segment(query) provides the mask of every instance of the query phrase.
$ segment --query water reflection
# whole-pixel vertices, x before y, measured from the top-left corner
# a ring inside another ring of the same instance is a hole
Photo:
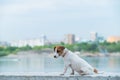
[[[86,60],[92,65],[96,67],[100,70],[110,72],[120,72],[120,68],[119,70],[120,64],[120,57],[82,57]]]
[[[55,59],[51,56],[48,54],[32,54],[28,55],[20,56],[15,55],[17,56],[0,57],[0,72],[62,72],[63,70],[64,65],[63,60],[62,58]],[[81,57],[83,58],[87,61],[93,66],[100,70],[108,72],[120,72],[120,68],[119,70],[120,64],[120,57]]]

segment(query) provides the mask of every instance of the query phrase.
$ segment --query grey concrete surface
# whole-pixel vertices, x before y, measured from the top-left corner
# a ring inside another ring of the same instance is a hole
[[[101,74],[89,75],[81,76],[77,74],[73,75],[71,75],[67,74],[63,76],[59,75],[59,73],[0,73],[0,80],[120,80],[120,74],[118,73],[105,73]]]

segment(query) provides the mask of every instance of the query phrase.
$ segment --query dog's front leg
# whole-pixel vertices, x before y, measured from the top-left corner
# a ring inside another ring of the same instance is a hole
[[[69,66],[70,65],[66,66],[65,65],[64,72],[61,74],[59,75],[64,75],[66,72]]]
[[[72,71],[70,75],[74,75],[74,70],[70,64],[70,66]]]
[[[74,71],[71,67],[72,71],[70,75],[74,75]]]

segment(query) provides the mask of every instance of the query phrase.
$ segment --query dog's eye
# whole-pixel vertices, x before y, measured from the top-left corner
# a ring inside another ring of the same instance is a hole
[[[57,53],[61,52],[57,50]]]

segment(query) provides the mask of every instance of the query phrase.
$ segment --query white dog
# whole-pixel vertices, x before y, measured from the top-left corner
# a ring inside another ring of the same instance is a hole
[[[54,58],[59,58],[57,57],[62,56],[64,59],[65,67],[64,72],[60,75],[64,75],[66,72],[68,67],[69,67],[73,70],[72,71],[71,75],[74,75],[74,71],[78,72],[80,75],[87,75],[97,73],[99,72],[84,60],[69,50],[67,49],[63,46],[55,46],[54,49]]]

